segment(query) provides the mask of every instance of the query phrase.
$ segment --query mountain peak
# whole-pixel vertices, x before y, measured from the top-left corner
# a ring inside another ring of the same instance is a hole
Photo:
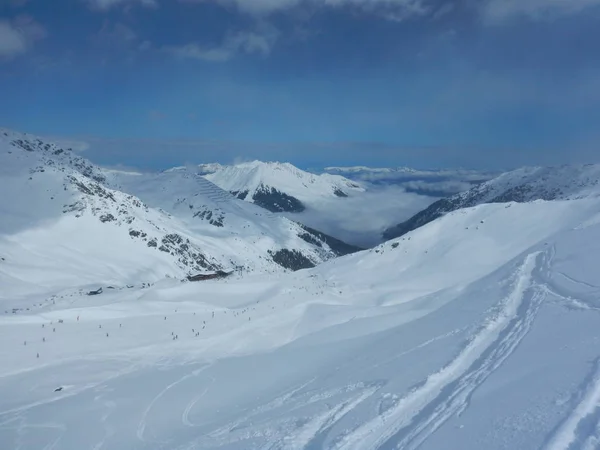
[[[225,190],[244,200],[255,203],[273,212],[299,212],[305,210],[305,202],[309,203],[317,199],[337,197],[346,197],[356,192],[365,190],[355,182],[338,175],[325,174],[317,175],[300,169],[288,162],[277,162],[273,161],[265,162],[256,160],[228,166],[214,165],[210,164],[201,166],[201,171],[207,171],[206,178]]]
[[[85,279],[91,283],[96,276],[106,276],[118,283],[126,283],[133,277],[143,275],[150,282],[167,276],[183,277],[202,270],[235,270],[273,272],[312,266],[346,252],[359,249],[346,247],[328,237],[306,229],[294,222],[268,213],[257,206],[240,201],[191,169],[182,167],[159,173],[148,173],[103,169],[76,154],[42,138],[0,129],[0,190],[12,193],[0,199],[0,208],[3,217],[0,223],[0,254],[9,256],[11,263],[2,265],[8,272],[0,273],[0,283],[6,274],[30,281],[34,290],[37,283],[60,286],[62,282],[77,283],[72,264],[78,264],[86,272]],[[33,259],[37,269],[31,273],[23,270]],[[37,248],[33,255],[29,248]],[[2,239],[9,234],[11,239]]]

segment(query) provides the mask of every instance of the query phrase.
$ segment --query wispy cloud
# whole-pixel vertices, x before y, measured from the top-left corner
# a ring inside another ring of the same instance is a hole
[[[158,7],[158,0],[84,0],[92,9],[100,11],[106,11],[116,6],[121,5],[132,4],[136,3],[148,7]]]
[[[0,23],[0,56],[7,57],[11,57],[23,53],[27,50],[27,42],[22,33],[11,24],[5,21]]]
[[[402,222],[434,202],[437,198],[408,191],[398,186],[383,186],[377,187],[371,186],[366,192],[350,196],[341,202],[337,199],[323,200],[310,205],[303,213],[283,213],[282,215],[298,221],[349,243],[367,248],[379,244],[382,239],[381,233],[387,228]]]
[[[278,39],[279,35],[278,30],[271,26],[265,25],[254,31],[241,31],[227,36],[221,44],[211,46],[203,45],[196,43],[190,43],[180,46],[167,46],[162,49],[178,58],[187,59],[195,59],[210,62],[224,62],[229,60],[239,53],[250,54],[257,54],[263,56],[267,56],[271,51]]]
[[[121,23],[112,23],[107,20],[103,24],[98,33],[92,36],[92,41],[99,46],[110,47],[127,48],[138,41],[138,36],[131,28]]]
[[[345,7],[350,7],[391,20],[400,21],[415,17],[429,16],[437,18],[446,14],[454,9],[456,5],[461,3],[456,0],[439,1],[431,0],[178,0],[184,3],[217,3],[228,8],[234,8],[241,12],[257,16],[263,16],[300,7],[323,8],[337,9]],[[525,16],[536,19],[553,17],[561,15],[578,13],[590,7],[600,5],[600,0],[482,0],[469,3],[480,10],[485,20],[492,23],[496,23],[515,16]],[[94,1],[114,2],[126,0],[95,0]]]
[[[580,13],[588,8],[600,6],[600,0],[488,0],[483,6],[483,13],[484,17],[488,22],[497,23],[516,16],[523,16],[535,19],[544,19],[553,18],[559,16]]]
[[[38,23],[32,18],[28,16],[20,16],[11,21],[0,21],[0,59],[7,59],[25,53],[32,48],[35,42],[46,37],[47,33],[44,27]]]
[[[267,15],[273,13],[287,10],[301,6],[307,6],[321,8],[329,8],[352,7],[359,8],[369,12],[382,13],[381,15],[392,20],[402,20],[412,16],[425,14],[433,10],[428,0],[216,0],[217,3],[227,7],[234,7],[242,12],[254,15]],[[192,3],[203,3],[208,0],[180,0],[181,2]]]

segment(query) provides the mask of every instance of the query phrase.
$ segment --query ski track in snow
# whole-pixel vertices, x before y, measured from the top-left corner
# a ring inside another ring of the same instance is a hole
[[[137,428],[136,434],[138,438],[141,442],[147,442],[144,436],[146,428],[146,421],[149,414],[158,400],[159,400],[171,389],[181,383],[193,377],[195,377],[205,370],[211,367],[215,363],[209,363],[201,368],[193,371],[187,374],[175,381],[168,385],[153,398],[144,411],[141,418]]]
[[[562,424],[558,428],[544,448],[544,450],[567,450],[572,448],[577,443],[582,442],[577,448],[586,449],[597,449],[600,445],[600,357],[595,363],[593,371],[587,382],[583,387],[580,401]],[[595,430],[589,430],[589,425],[586,424],[591,421]]]
[[[14,418],[9,422],[18,421],[18,425],[14,427],[0,427],[4,429],[13,429],[17,431],[17,436],[21,437],[24,436],[26,429],[38,429],[55,430],[59,432],[58,436],[53,440],[45,445],[41,450],[53,450],[60,442],[67,430],[65,426],[61,424],[53,424],[49,423],[45,424],[31,424],[27,423],[25,417],[19,416]],[[23,444],[17,439],[15,448],[18,449],[23,448]]]
[[[182,414],[182,419],[181,417],[182,422],[185,426],[192,427],[198,426],[194,424],[189,420],[189,416],[192,410],[198,403],[208,392],[210,390],[210,386],[215,382],[215,379],[211,377],[211,381],[210,385],[205,388],[203,392],[192,400],[187,406]]]
[[[528,254],[517,272],[513,292],[501,303],[501,310],[487,320],[482,330],[477,333],[457,357],[440,371],[429,376],[423,384],[415,389],[399,401],[397,406],[376,417],[345,436],[335,448],[347,450],[359,450],[387,448],[417,448],[452,415],[464,411],[471,395],[492,372],[498,368],[515,349],[530,329],[543,296],[539,291],[527,295],[532,286],[532,278],[540,252]]]
[[[101,417],[101,422],[104,427],[105,432],[105,436],[94,446],[92,450],[99,450],[105,445],[106,441],[114,435],[116,430],[110,425],[107,422],[108,419],[117,406],[115,402],[111,401],[105,401],[104,406],[109,410]]]
[[[443,340],[458,334],[466,330],[464,328],[458,328],[451,331],[440,335],[430,339],[416,346],[388,358],[372,366],[374,368],[382,366],[394,361],[414,352],[422,349],[428,346],[441,340]]]
[[[209,433],[210,438],[217,438],[225,436],[229,434],[233,431],[240,428],[243,424],[248,422],[257,416],[271,411],[281,407],[286,404],[289,400],[294,398],[298,393],[314,382],[317,378],[313,378],[306,382],[266,404],[256,408],[241,418]]]
[[[380,387],[373,387],[366,390],[361,394],[353,399],[342,403],[334,407],[329,411],[311,420],[292,436],[286,436],[283,440],[285,445],[275,447],[287,450],[303,449],[311,447],[311,443],[318,439],[319,435],[325,432],[332,427],[347,414],[365,400],[373,395]]]
[[[428,413],[421,421],[411,427],[410,432],[402,439],[397,447],[404,449],[416,449],[444,423],[455,414],[460,415],[468,406],[469,400],[474,391],[511,355],[530,329],[544,296],[541,292],[535,292],[528,304],[524,306],[525,311],[521,317],[516,317],[505,331],[503,337],[492,347],[488,356],[480,362],[476,362],[473,367],[450,387],[450,393],[435,409],[432,413]]]
[[[600,287],[600,286],[595,285],[579,280],[578,280],[563,272],[555,272],[559,275],[563,277],[569,281],[577,285],[580,285],[586,287],[595,289],[599,289]]]

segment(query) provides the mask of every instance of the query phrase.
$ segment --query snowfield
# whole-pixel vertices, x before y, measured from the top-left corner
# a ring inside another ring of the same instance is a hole
[[[600,190],[589,175],[570,186],[562,176],[560,190],[569,196],[544,200],[483,204],[457,209],[373,249],[336,258],[330,245],[299,225],[236,199],[195,173],[183,170],[146,175],[103,170],[60,148],[6,132],[0,162],[0,359],[0,450],[150,449],[187,450],[198,449],[259,450],[518,449],[571,450],[600,448]],[[290,273],[277,264],[269,250],[288,249],[284,259],[313,257],[318,266]],[[189,272],[233,267],[237,269],[227,278],[197,282],[186,281]],[[536,187],[550,193],[557,178],[544,171],[545,186],[536,175]]]
[[[131,286],[108,286],[100,273],[94,286],[104,286],[103,294],[88,297],[89,284],[56,286],[17,298],[1,290],[0,347],[0,448],[43,449],[483,449],[598,449],[600,434],[600,201],[593,199],[481,205],[451,213],[423,227],[369,251],[346,256],[301,272],[239,275],[224,280],[190,283],[168,278],[147,286],[142,275],[131,275]],[[74,274],[89,279],[84,266],[68,268]],[[18,291],[8,279],[2,285]]]

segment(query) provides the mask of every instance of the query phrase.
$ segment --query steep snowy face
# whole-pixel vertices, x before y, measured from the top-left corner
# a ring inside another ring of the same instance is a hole
[[[144,279],[150,282],[168,276],[179,278],[199,272],[224,270],[273,271],[311,267],[325,260],[357,249],[332,246],[323,238],[286,219],[270,217],[260,208],[238,201],[200,176],[178,171],[155,175],[147,175],[104,170],[90,163],[72,152],[33,136],[0,129],[0,209],[2,216],[0,223],[0,281],[19,280],[11,286],[22,286],[23,290],[90,283],[100,278],[124,285],[131,279]]]
[[[288,163],[254,161],[231,166],[204,165],[200,167],[200,171],[209,171],[206,178],[223,189],[232,193],[242,200],[254,203],[272,212],[300,212],[304,210],[307,204],[324,198],[339,197],[346,197],[356,192],[361,192],[365,190],[357,183],[340,176],[327,174],[317,175],[303,171]]]
[[[248,270],[259,267],[269,271],[273,262],[287,269],[297,269],[310,267],[332,258],[354,252],[359,249],[301,225],[283,217],[277,216],[253,204],[239,200],[194,171],[179,168],[156,174],[137,174],[114,172],[106,175],[112,185],[121,190],[133,193],[146,201],[150,206],[158,208],[184,222],[190,231],[206,240],[205,244],[207,248],[215,248],[215,252],[230,252],[233,260]]]
[[[123,283],[129,278],[144,275],[149,281],[166,276],[180,277],[189,272],[225,269],[229,262],[206,253],[199,242],[186,228],[182,222],[164,213],[149,207],[137,197],[108,187],[103,171],[72,152],[32,136],[0,130],[0,183],[3,194],[0,199],[2,218],[0,225],[0,253],[4,259],[0,271],[0,279],[19,279],[25,284],[49,286],[67,284],[81,284],[102,277]]]
[[[481,184],[465,192],[437,201],[408,220],[385,231],[383,235],[384,239],[392,239],[403,235],[449,212],[464,208],[486,203],[527,202],[538,200],[569,200],[600,196],[600,165],[589,164],[555,167],[538,167],[524,168],[505,173],[487,182]]]

